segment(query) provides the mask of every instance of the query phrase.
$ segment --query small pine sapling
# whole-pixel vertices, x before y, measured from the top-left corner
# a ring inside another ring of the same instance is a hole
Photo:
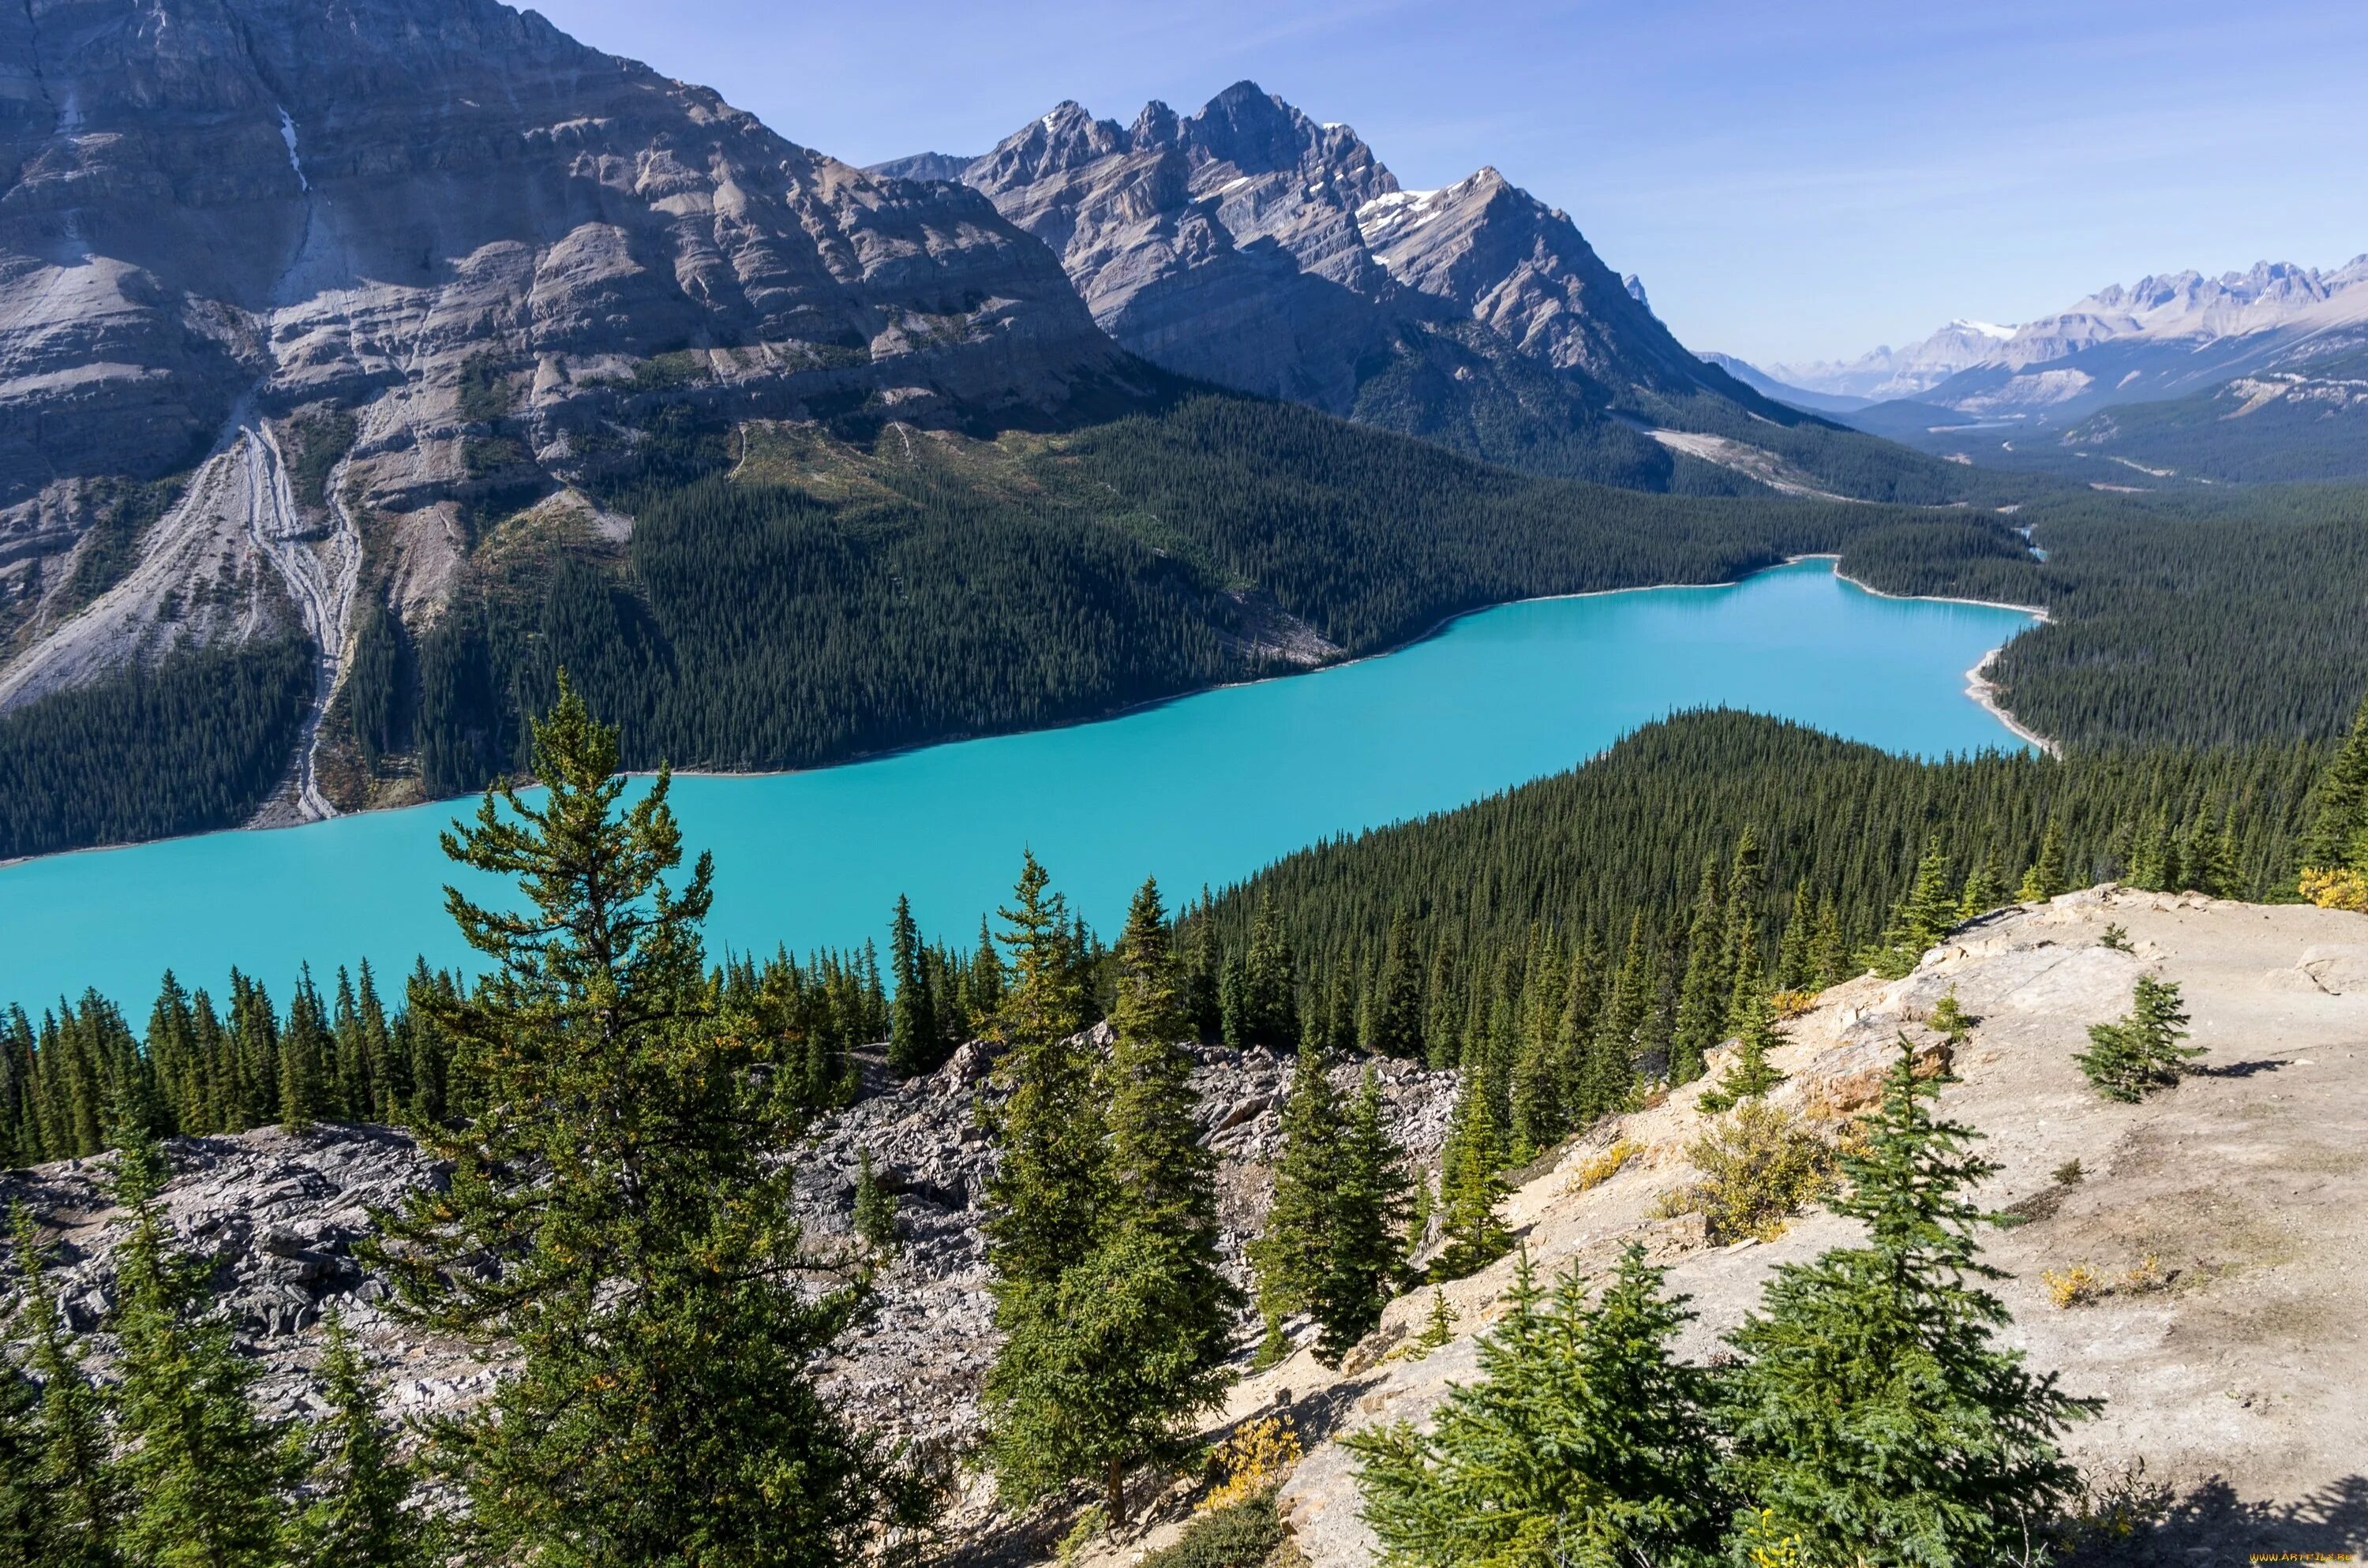
[[[894,1251],[899,1240],[895,1223],[899,1199],[877,1179],[869,1151],[861,1152],[853,1202],[852,1222],[858,1237],[873,1252],[883,1254]]]
[[[1745,1016],[1736,1054],[1722,1075],[1720,1082],[1702,1096],[1698,1105],[1704,1114],[1721,1114],[1745,1100],[1758,1097],[1785,1081],[1785,1075],[1768,1060],[1770,1051],[1787,1042],[1787,1036],[1777,1024],[1773,1006],[1766,996],[1756,994],[1745,1002]]]
[[[2089,1028],[2091,1049],[2075,1057],[2090,1081],[2106,1097],[2135,1104],[2150,1092],[2175,1085],[2184,1073],[2187,1061],[2203,1054],[2202,1048],[2180,1045],[2189,1035],[2183,1026],[2189,1021],[2178,984],[2141,975],[2134,987],[2132,1011],[2121,1019]]]

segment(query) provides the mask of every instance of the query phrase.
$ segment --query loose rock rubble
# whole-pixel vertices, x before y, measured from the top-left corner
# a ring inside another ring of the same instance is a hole
[[[870,1154],[876,1180],[899,1197],[898,1249],[874,1277],[874,1308],[820,1369],[825,1392],[860,1423],[930,1449],[959,1448],[977,1430],[979,1384],[996,1349],[983,1224],[986,1189],[995,1169],[994,1147],[977,1114],[980,1101],[996,1096],[987,1049],[974,1042],[962,1048],[935,1074],[864,1098],[826,1125],[799,1176],[799,1208],[813,1241],[851,1254],[852,1200],[862,1157]],[[1223,1256],[1236,1284],[1248,1284],[1246,1245],[1264,1219],[1293,1058],[1271,1051],[1196,1047],[1192,1083],[1208,1145],[1220,1156],[1217,1176]],[[1390,1108],[1392,1131],[1418,1165],[1436,1166],[1451,1112],[1457,1074],[1385,1060],[1372,1063]],[[1363,1064],[1343,1062],[1329,1074],[1343,1096],[1357,1093]],[[1107,1047],[1105,1026],[1091,1038]]]
[[[979,1383],[995,1350],[983,1219],[996,1154],[978,1107],[996,1095],[988,1048],[974,1041],[926,1079],[891,1084],[871,1061],[867,1096],[824,1123],[800,1159],[795,1200],[822,1289],[846,1280],[861,1265],[850,1216],[860,1157],[869,1153],[878,1179],[899,1198],[898,1249],[873,1275],[871,1310],[817,1369],[825,1392],[862,1426],[947,1452],[963,1446],[977,1428]],[[409,1415],[461,1406],[485,1395],[500,1368],[461,1343],[421,1335],[384,1312],[388,1285],[355,1256],[372,1213],[439,1176],[405,1132],[381,1127],[321,1125],[297,1134],[272,1128],[233,1136],[174,1139],[164,1145],[175,1171],[161,1199],[179,1246],[211,1262],[211,1282],[236,1324],[240,1342],[263,1366],[260,1400],[276,1415],[312,1408],[322,1317],[334,1309],[376,1365],[393,1411]],[[1197,1047],[1192,1082],[1218,1167],[1227,1268],[1246,1285],[1245,1248],[1265,1211],[1292,1059],[1269,1051]],[[104,1155],[0,1175],[0,1206],[23,1200],[52,1235],[51,1283],[72,1328],[92,1336],[93,1366],[104,1375],[113,1346],[105,1326],[115,1300],[114,1254],[129,1224],[108,1194],[115,1157]],[[1446,1131],[1456,1075],[1390,1061],[1375,1063],[1397,1134],[1417,1162],[1434,1165]],[[1338,1063],[1331,1075],[1343,1095],[1355,1093],[1361,1065]]]
[[[234,1136],[173,1139],[164,1145],[175,1172],[161,1199],[179,1247],[211,1263],[211,1283],[236,1324],[240,1341],[265,1368],[259,1395],[268,1413],[283,1415],[311,1407],[320,1320],[333,1308],[378,1367],[391,1409],[403,1413],[452,1406],[483,1395],[495,1373],[461,1345],[421,1335],[393,1322],[381,1307],[388,1288],[355,1257],[354,1245],[371,1232],[370,1210],[395,1204],[405,1191],[436,1179],[435,1170],[406,1134],[384,1127],[320,1126],[297,1134],[269,1128]],[[0,1175],[0,1205],[23,1201],[51,1233],[51,1278],[69,1325],[93,1336],[96,1367],[103,1372],[113,1346],[104,1325],[115,1301],[114,1252],[128,1230],[128,1218],[108,1194],[116,1159],[110,1154]]]

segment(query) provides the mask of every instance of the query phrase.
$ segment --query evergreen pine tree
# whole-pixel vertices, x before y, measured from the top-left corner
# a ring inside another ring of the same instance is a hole
[[[131,1214],[131,1228],[119,1253],[119,1292],[112,1325],[119,1338],[118,1382],[113,1393],[127,1509],[120,1532],[123,1553],[131,1562],[224,1568],[272,1568],[278,1559],[280,1493],[295,1480],[280,1434],[255,1415],[249,1392],[261,1369],[237,1351],[229,1319],[214,1307],[206,1281],[210,1267],[177,1252],[157,1199],[166,1174],[161,1151],[142,1139],[128,1144],[120,1156],[115,1199]]]
[[[347,1122],[370,1121],[376,1096],[370,1080],[370,1066],[357,997],[348,971],[339,967],[329,1028],[334,1045],[330,1103],[333,1119]]]
[[[1725,1376],[1720,1415],[1731,1443],[1730,1477],[1750,1507],[1765,1511],[1778,1534],[1799,1537],[1806,1562],[1983,1565],[2021,1558],[2078,1483],[2078,1473],[2055,1446],[2063,1428],[2095,1407],[2060,1392],[2053,1374],[2036,1378],[1993,1340],[2010,1315],[1982,1283],[1999,1275],[1977,1259],[1974,1226],[1991,1221],[1965,1195],[1996,1168],[1967,1152],[1974,1131],[1933,1118],[1926,1103],[1939,1085],[1917,1075],[1914,1051],[1903,1036],[1879,1108],[1865,1125],[1863,1151],[1842,1156],[1850,1188],[1830,1207],[1866,1224],[1866,1244],[1830,1250],[1810,1263],[1781,1265],[1757,1312],[1728,1337],[1742,1359]]]
[[[1997,863],[1996,855],[1992,852],[1975,864],[1967,873],[1960,896],[1956,912],[1956,922],[1961,924],[1976,918],[1998,907],[2003,897],[2002,879]]]
[[[1000,1289],[1052,1286],[1095,1246],[1107,1197],[1105,1128],[1090,1051],[1078,1037],[1086,1027],[1087,1005],[1078,976],[1065,903],[1031,853],[1025,856],[1012,906],[1001,910],[1011,970],[988,1036],[1001,1051],[996,1074],[1009,1093],[991,1119],[1002,1157],[988,1192],[995,1210],[985,1226]]]
[[[1270,1346],[1279,1346],[1282,1320],[1309,1307],[1328,1267],[1338,1209],[1337,1202],[1347,1123],[1321,1057],[1311,1050],[1302,1049],[1281,1118],[1281,1146],[1274,1165],[1274,1190],[1263,1228],[1247,1251],[1256,1277],[1258,1307],[1267,1324]]]
[[[2066,853],[2061,821],[2051,818],[2044,833],[2038,855],[2028,869],[2016,894],[2018,902],[2027,903],[2047,902],[2066,891]]]
[[[1253,919],[1248,945],[1240,963],[1235,990],[1234,1022],[1226,1040],[1239,1048],[1262,1046],[1278,1049],[1292,1045],[1300,1035],[1297,1002],[1296,963],[1288,935],[1269,901],[1261,899]]]
[[[287,1026],[280,1037],[277,1074],[279,1122],[290,1131],[302,1131],[325,1113],[330,1059],[334,1050],[324,1008],[307,965],[303,970],[290,1004]]]
[[[1671,1083],[1683,1084],[1700,1075],[1704,1059],[1720,1040],[1732,986],[1729,924],[1722,896],[1719,869],[1715,857],[1705,857],[1687,932],[1686,955],[1668,1069]]]
[[[1701,1096],[1698,1106],[1706,1114],[1723,1113],[1744,1100],[1759,1096],[1783,1082],[1786,1077],[1768,1061],[1768,1051],[1786,1042],[1787,1038],[1778,1024],[1773,1005],[1765,994],[1756,994],[1748,1001],[1738,1032],[1736,1051],[1715,1086]]]
[[[1217,987],[1224,959],[1213,919],[1204,914],[1190,923],[1185,974],[1184,1008],[1194,1040],[1213,1042],[1221,1039],[1223,1024]]]
[[[11,1358],[0,1355],[0,1562],[40,1568],[56,1535],[50,1517],[49,1498],[40,1483],[41,1435],[36,1418],[40,1404],[37,1385],[22,1374]]]
[[[169,968],[163,976],[157,1000],[151,1012],[145,1040],[145,1053],[154,1078],[160,1114],[152,1131],[161,1136],[182,1131],[202,1119],[203,1063],[199,1060],[195,1017],[188,994]]]
[[[2305,869],[2322,871],[2351,870],[2368,872],[2368,698],[2363,698],[2345,742],[2317,782],[2313,794],[2315,812],[2301,846],[2301,862]]]
[[[20,1296],[17,1329],[28,1346],[28,1369],[40,1384],[40,1399],[28,1420],[26,1439],[31,1454],[25,1519],[42,1551],[23,1560],[42,1568],[114,1568],[120,1562],[120,1533],[126,1503],[120,1473],[112,1459],[102,1393],[85,1374],[51,1289],[44,1278],[47,1251],[31,1210],[19,1201],[12,1206],[10,1223]]]
[[[1810,954],[1813,988],[1821,991],[1839,983],[1856,972],[1849,963],[1847,945],[1841,929],[1839,912],[1833,897],[1829,894],[1820,899]]]
[[[1765,967],[1759,951],[1765,875],[1757,831],[1747,824],[1739,835],[1727,881],[1726,934],[1728,983],[1722,1019],[1723,1034],[1737,1029],[1749,997],[1766,990]]]
[[[1509,1080],[1511,1161],[1520,1165],[1560,1141],[1569,1130],[1568,1087],[1560,1035],[1565,994],[1565,978],[1559,944],[1535,932],[1519,1007],[1519,1044]]]
[[[1556,1024],[1555,1053],[1566,1119],[1575,1127],[1589,1119],[1588,1051],[1600,1006],[1605,959],[1600,939],[1591,929],[1583,929],[1572,949],[1566,975],[1562,1013]]]
[[[2185,1071],[2186,1061],[2203,1054],[2202,1048],[2182,1046],[2188,1020],[2179,985],[2142,974],[2135,983],[2132,1011],[2115,1022],[2090,1026],[2090,1050],[2075,1056],[2092,1084],[2109,1098],[2134,1103],[2157,1089],[2174,1085]]]
[[[1402,1236],[1411,1215],[1405,1155],[1384,1126],[1382,1093],[1374,1071],[1369,1066],[1340,1138],[1325,1262],[1307,1305],[1322,1329],[1316,1356],[1327,1365],[1337,1368],[1347,1353],[1375,1328],[1405,1273]]]
[[[1865,957],[1869,967],[1888,979],[1906,975],[1956,922],[1957,901],[1949,892],[1949,858],[1937,843],[1928,843],[1918,860],[1911,886],[1896,906],[1879,944]]]
[[[427,1560],[420,1548],[421,1518],[404,1508],[413,1491],[413,1472],[395,1457],[393,1430],[383,1417],[361,1354],[333,1309],[324,1319],[325,1346],[319,1374],[328,1412],[307,1434],[311,1463],[308,1502],[296,1520],[290,1555],[301,1568],[410,1568]]]
[[[899,1241],[896,1227],[897,1199],[878,1180],[869,1150],[860,1151],[850,1219],[856,1234],[873,1253],[883,1254],[894,1250]]]
[[[1156,883],[1147,881],[1135,896],[1115,954],[1118,980],[1112,1051],[1105,1070],[1109,1153],[1096,1247],[1052,1285],[1007,1299],[1029,1309],[1009,1329],[1013,1349],[999,1357],[987,1388],[996,1423],[989,1445],[1008,1490],[1034,1496],[1049,1483],[1099,1476],[1110,1518],[1125,1522],[1124,1472],[1132,1464],[1174,1452],[1185,1420],[1220,1400],[1237,1295],[1221,1271],[1212,1158],[1198,1141],[1179,976],[1170,949],[1167,919]]]
[[[1780,942],[1774,983],[1781,991],[1819,989],[1814,957],[1816,916],[1806,881],[1797,881]]]
[[[1460,1278],[1487,1265],[1509,1249],[1512,1238],[1503,1222],[1501,1209],[1508,1191],[1501,1175],[1503,1154],[1500,1135],[1482,1088],[1467,1076],[1456,1101],[1448,1140],[1443,1150],[1439,1204],[1443,1248],[1429,1270],[1434,1281]]]
[[[923,971],[921,943],[906,896],[898,895],[891,925],[891,974],[895,987],[889,1017],[888,1066],[899,1078],[910,1078],[934,1070],[943,1058],[941,1033]]]
[[[1592,1307],[1576,1269],[1561,1277],[1549,1295],[1523,1256],[1506,1315],[1479,1343],[1480,1381],[1452,1387],[1427,1433],[1405,1422],[1370,1428],[1345,1440],[1360,1461],[1364,1510],[1391,1562],[1411,1568],[1464,1568],[1470,1564],[1657,1564],[1664,1568],[1707,1568],[1719,1562],[1725,1508],[1706,1407],[1709,1380],[1674,1354],[1674,1340],[1692,1313],[1663,1292],[1663,1270],[1647,1266],[1641,1247],[1630,1246],[1601,1301]]]
[[[416,1327],[512,1346],[517,1363],[484,1404],[438,1424],[435,1456],[466,1491],[465,1551],[488,1559],[637,1568],[821,1568],[860,1558],[915,1502],[894,1471],[837,1423],[807,1381],[806,1361],[844,1325],[853,1292],[812,1299],[802,1284],[790,1189],[802,1131],[769,1088],[768,1044],[752,1021],[714,1017],[700,928],[711,901],[712,865],[705,856],[680,888],[668,882],[682,857],[666,769],[644,790],[618,774],[618,741],[563,677],[557,705],[532,730],[532,769],[548,792],[533,803],[507,787],[487,790],[472,823],[444,835],[446,854],[477,870],[517,881],[532,908],[495,912],[449,888],[446,907],[493,971],[466,993],[432,981],[413,990],[450,1044],[449,1121],[423,1124],[423,1147],[450,1167],[448,1190],[409,1197],[369,1254],[397,1287],[393,1309]],[[507,1260],[495,1275],[475,1266],[488,1256]]]
[[[1435,1071],[1452,1068],[1461,1061],[1464,1047],[1463,1020],[1468,1005],[1460,949],[1452,929],[1441,933],[1434,949],[1425,990],[1427,1001],[1424,1028],[1425,1061]]]
[[[410,1093],[407,1060],[396,1051],[393,1037],[370,960],[364,958],[359,966],[357,998],[359,1025],[370,1098],[370,1106],[359,1115],[363,1119],[391,1126],[400,1119]]]
[[[1371,1048],[1380,1054],[1417,1060],[1423,1057],[1425,1006],[1422,973],[1410,921],[1402,908],[1392,915],[1384,946],[1383,964],[1373,1010]]]
[[[1002,963],[985,919],[982,916],[978,941],[966,974],[966,1003],[972,1017],[981,1020],[992,1019],[1002,1003],[1004,976]]]

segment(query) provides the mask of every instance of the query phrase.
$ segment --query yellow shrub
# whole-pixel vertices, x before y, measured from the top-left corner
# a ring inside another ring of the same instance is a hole
[[[1224,1477],[1198,1506],[1199,1511],[1209,1512],[1239,1503],[1269,1488],[1304,1455],[1303,1446],[1294,1426],[1287,1416],[1268,1416],[1246,1423],[1215,1449],[1211,1461]]]
[[[2055,1305],[2065,1310],[2097,1299],[2104,1293],[2104,1283],[2101,1278],[2085,1264],[2077,1264],[2065,1270],[2049,1269],[2043,1271],[2043,1280]]]
[[[2358,869],[2305,869],[2302,874],[2299,890],[2304,898],[2322,908],[2368,913],[2368,872]]]
[[[1805,1568],[1807,1561],[1797,1534],[1781,1534],[1772,1509],[1760,1509],[1753,1512],[1747,1526],[1743,1543],[1750,1568]]]
[[[1833,1147],[1784,1109],[1756,1099],[1745,1101],[1689,1147],[1688,1154],[1702,1179],[1670,1194],[1662,1205],[1665,1214],[1701,1213],[1710,1241],[1770,1240],[1782,1233],[1788,1217],[1832,1186],[1837,1158]]]
[[[2169,1284],[2169,1278],[2161,1270],[2158,1255],[2148,1254],[2135,1266],[2124,1272],[2115,1288],[2118,1292],[2131,1294],[2143,1294],[2164,1289]]]
[[[1778,990],[1770,999],[1780,1021],[1789,1021],[1804,1016],[1817,1006],[1819,995],[1817,992],[1804,989]]]
[[[1575,1194],[1589,1190],[1608,1181],[1641,1151],[1641,1145],[1623,1138],[1617,1141],[1600,1153],[1582,1164],[1566,1186],[1566,1192]]]

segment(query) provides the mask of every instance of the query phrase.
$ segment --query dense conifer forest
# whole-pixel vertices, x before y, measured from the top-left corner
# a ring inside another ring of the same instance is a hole
[[[94,845],[149,839],[235,824],[253,813],[286,774],[313,690],[314,665],[311,644],[290,636],[236,650],[199,650],[168,655],[158,666],[52,696],[0,718],[0,859]]]
[[[2141,497],[2071,492],[2033,500],[2007,519],[2030,528],[2047,559],[2033,561],[2017,539],[1982,519],[1955,535],[1885,528],[1859,535],[1848,548],[1843,570],[1887,591],[1964,597],[2047,607],[2055,620],[2008,643],[1994,672],[2016,717],[2044,734],[2075,746],[2180,744],[2208,745],[2340,734],[2368,676],[2368,639],[2359,632],[2368,610],[2368,487],[2321,484]]]
[[[1445,813],[1304,849],[1194,910],[1183,949],[1211,965],[1242,965],[1236,1001],[1217,997],[1229,1034],[1296,1033],[1304,1018],[1328,1043],[1424,1055],[1449,1066],[1525,1015],[1524,987],[1548,954],[1556,987],[1571,966],[1591,971],[1598,992],[1623,962],[1650,988],[1632,1033],[1647,1047],[1665,1046],[1676,1024],[1691,949],[1705,937],[1724,949],[1745,930],[1775,984],[1816,988],[1876,963],[1910,902],[1930,902],[1937,858],[1948,911],[1975,915],[2005,902],[2044,860],[2044,892],[2110,880],[2260,900],[2294,897],[2299,845],[2330,748],[2300,741],[2222,749],[2075,752],[2066,761],[2014,753],[1923,763],[1763,717],[1722,711],[1689,714],[1643,729],[1581,767]],[[1709,866],[1719,918],[1696,928]],[[1754,845],[1739,899],[1732,865],[1747,835]],[[1260,983],[1258,952],[1282,974]],[[1254,1001],[1262,983],[1280,987],[1270,1003]],[[1264,1007],[1274,1022],[1239,1024]]]

